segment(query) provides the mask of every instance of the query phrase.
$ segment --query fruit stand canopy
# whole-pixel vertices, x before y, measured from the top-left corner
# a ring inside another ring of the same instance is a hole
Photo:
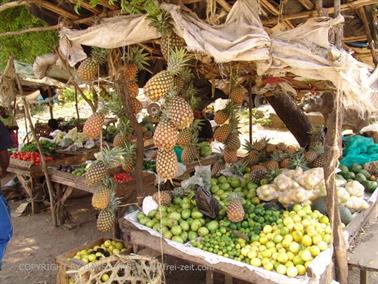
[[[257,75],[262,76],[285,76],[288,72],[304,79],[330,81],[343,92],[346,98],[343,103],[359,106],[363,112],[375,105],[375,96],[378,91],[378,69],[374,73],[372,67],[357,60],[346,51],[337,49],[328,40],[329,30],[344,22],[343,15],[336,18],[322,17],[312,18],[290,30],[273,32],[269,35],[265,30],[258,13],[260,5],[254,0],[238,0],[234,4],[228,14],[224,24],[215,26],[209,24],[190,11],[185,10],[175,5],[163,3],[160,7],[170,12],[177,33],[185,40],[188,50],[211,56],[217,64],[232,62],[255,62]],[[93,46],[104,48],[114,48],[149,41],[160,37],[159,32],[149,25],[149,21],[144,15],[138,16],[130,15],[104,19],[101,23],[82,30],[74,30],[63,28],[60,33],[60,49],[72,66],[87,57],[80,45]]]
[[[177,33],[185,39],[188,49],[214,59],[213,65],[231,62],[245,62],[254,75],[279,77],[289,74],[300,77],[297,82],[309,80],[330,81],[342,90],[347,98],[344,103],[360,106],[361,111],[370,110],[375,103],[374,96],[378,89],[378,71],[374,72],[372,67],[357,60],[347,51],[337,49],[328,42],[329,30],[344,21],[344,43],[350,44],[352,50],[356,52],[355,57],[368,63],[375,53],[366,48],[358,48],[377,38],[377,32],[372,23],[377,17],[376,0],[361,0],[342,2],[341,11],[346,17],[331,18],[327,17],[311,18],[317,15],[315,8],[315,1],[305,0],[290,0],[286,2],[262,0],[258,2],[243,0],[234,1],[216,0],[209,1],[183,0],[165,2],[180,3],[181,7],[171,4],[164,3],[160,6],[170,12]],[[149,23],[144,15],[118,16],[122,13],[117,3],[112,5],[103,0],[95,8],[83,0],[80,4],[80,14],[75,13],[74,5],[67,2],[57,4],[53,1],[41,1],[36,4],[31,3],[31,12],[47,21],[51,25],[56,25],[61,35],[60,49],[72,66],[86,57],[81,45],[95,46],[107,48],[113,48],[138,43],[148,46],[157,42],[160,35]],[[323,1],[323,12],[330,15],[334,13],[333,1]],[[78,28],[78,30],[65,28],[67,26]]]

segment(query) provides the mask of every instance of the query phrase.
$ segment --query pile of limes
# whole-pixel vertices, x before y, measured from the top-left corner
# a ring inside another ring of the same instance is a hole
[[[243,177],[232,176],[228,177],[224,176],[219,176],[221,177],[211,179],[211,191],[213,195],[219,202],[223,210],[221,210],[221,214],[225,212],[225,207],[227,204],[227,200],[230,193],[238,192],[243,199],[251,201],[251,203],[256,205],[260,203],[260,199],[257,197],[256,192],[258,185],[250,181],[249,180],[249,176]]]

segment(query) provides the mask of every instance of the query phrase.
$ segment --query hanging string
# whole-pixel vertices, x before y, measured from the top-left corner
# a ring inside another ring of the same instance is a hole
[[[279,10],[279,14],[277,20],[277,25],[280,24],[283,16],[284,5],[285,6],[287,2],[287,0],[282,0],[280,1]]]

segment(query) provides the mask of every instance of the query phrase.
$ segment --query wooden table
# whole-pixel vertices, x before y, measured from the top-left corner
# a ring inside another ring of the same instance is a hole
[[[16,175],[21,184],[30,200],[32,209],[32,214],[35,214],[35,202],[39,187],[41,188],[44,182],[44,174],[42,170],[41,166],[36,166],[31,163],[26,161],[18,160],[11,158],[9,166],[7,171]],[[93,157],[94,152],[90,150],[84,150],[82,151],[77,151],[76,155],[61,154],[52,161],[47,162],[47,166],[64,165],[69,165],[81,163]]]
[[[81,176],[75,176],[70,173],[64,172],[52,167],[49,168],[49,173],[54,189],[54,213],[56,217],[58,225],[62,225],[71,219],[71,215],[66,208],[65,203],[75,189],[91,193],[92,194],[96,191],[97,187],[95,186],[89,186],[86,184],[85,177]],[[120,198],[121,204],[136,203],[138,199],[136,192],[136,188],[135,179],[125,184],[117,185],[116,192],[116,197]],[[141,198],[145,195],[148,195],[155,191],[155,176],[152,174],[147,172],[143,172],[143,178],[144,186]],[[117,211],[117,215],[122,215],[123,211],[122,205]]]
[[[225,284],[232,284],[234,279],[239,279],[249,283],[270,284],[278,283],[266,278],[258,273],[252,271],[245,267],[240,267],[229,263],[221,262],[212,265],[203,258],[199,256],[194,256],[181,251],[171,246],[163,239],[152,235],[145,231],[140,230],[131,223],[122,217],[119,221],[121,229],[123,233],[123,239],[126,244],[130,244],[134,246],[134,251],[137,252],[141,247],[150,249],[160,254],[161,250],[163,250],[164,254],[204,267],[211,268],[206,270],[206,284],[214,284],[214,271],[225,276]],[[323,280],[325,273],[323,273],[320,284]]]
[[[360,269],[360,284],[368,284],[368,272],[373,271],[378,272],[378,227],[377,210],[377,206],[374,206],[374,211],[371,216],[370,223],[364,230],[360,230],[359,234],[356,238],[356,243],[352,245],[351,249],[348,253],[348,263],[350,267],[355,267]]]

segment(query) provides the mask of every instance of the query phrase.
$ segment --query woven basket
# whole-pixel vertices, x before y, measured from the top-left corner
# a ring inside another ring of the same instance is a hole
[[[137,255],[118,255],[105,258],[93,264],[86,265],[78,270],[75,276],[75,282],[78,284],[88,284],[103,283],[101,279],[105,273],[110,277],[105,283],[149,284],[158,284],[163,283],[163,266],[158,260],[150,257]]]

